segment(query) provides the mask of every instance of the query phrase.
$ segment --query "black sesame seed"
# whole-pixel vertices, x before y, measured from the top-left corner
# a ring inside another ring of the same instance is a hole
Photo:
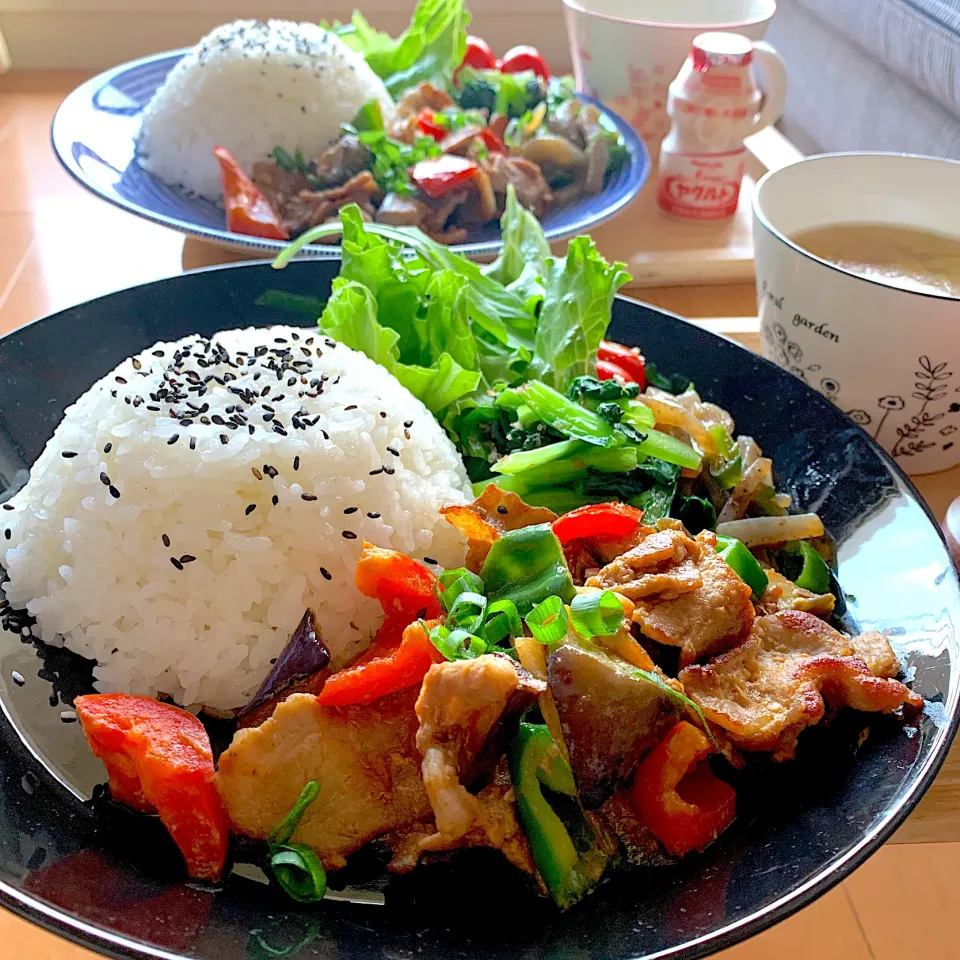
[[[256,509],[256,504],[249,504],[245,509],[245,515],[248,516]]]
[[[114,378],[117,383],[125,385],[128,381],[124,378],[118,375]]]
[[[300,459],[299,455],[294,457],[293,466],[294,471],[299,471]]]
[[[395,468],[386,466],[384,466],[383,471],[387,476],[392,476],[396,473]]]
[[[263,472],[272,479],[278,475],[276,468],[268,464],[264,464],[263,468]]]
[[[263,475],[260,470],[255,467],[251,467],[252,473],[257,480],[260,481],[263,479]]]
[[[380,411],[380,414],[381,418],[387,418],[387,413],[384,411]]]
[[[344,408],[345,412],[352,411],[357,409],[357,405],[353,404],[355,405],[349,405]]]
[[[412,426],[414,422],[413,420],[406,420],[408,421],[404,421],[404,427],[408,428],[412,427]]]
[[[12,536],[12,532],[10,528],[6,528],[4,532],[5,539],[10,540]]]
[[[328,581],[332,580],[332,576],[326,568],[321,566],[320,571],[321,575]]]
[[[189,447],[192,451],[196,449],[196,439],[195,437],[191,437],[189,441]]]
[[[132,364],[135,370],[141,370],[142,366],[141,362],[137,359],[133,359]]]
[[[68,451],[64,450],[66,451],[62,451],[61,456],[65,459],[70,459],[75,457],[79,454],[73,451]]]
[[[116,499],[120,498],[121,495],[119,490],[113,485],[110,485],[108,489],[111,496]]]
[[[301,499],[308,502],[315,501],[319,498],[315,495],[307,493],[301,494]]]
[[[170,538],[165,532],[161,538],[163,543],[165,547],[169,547],[171,542]]]
[[[352,540],[357,538],[357,534],[350,530],[342,531],[342,537],[346,539]]]
[[[109,486],[111,482],[109,476],[105,472],[101,472],[99,476],[100,481],[105,485]]]
[[[182,564],[186,564],[195,561],[196,557],[188,554],[184,554],[179,558],[181,563]]]
[[[343,512],[346,516],[357,512],[359,508],[355,506],[344,508]]]
[[[223,445],[225,445],[229,442],[229,438],[227,434],[220,434],[220,440]]]
[[[392,446],[386,446],[386,450],[393,455],[399,457],[400,453]]]
[[[437,565],[438,563],[436,559],[430,557],[424,556],[424,562],[433,565]]]
[[[167,441],[167,445],[172,445],[177,442],[179,438],[179,434],[172,434]]]
[[[4,510],[11,511],[12,511],[16,508],[11,504],[5,502],[2,506]]]
[[[274,506],[278,505],[279,499],[280,498],[276,495],[275,494],[272,498],[272,503]]]
[[[170,557],[170,561],[173,566],[177,569],[183,571],[184,567],[181,561],[174,557]]]
[[[375,476],[383,473],[385,468],[381,467],[371,471],[369,473],[370,476]]]
[[[321,428],[320,432],[324,439],[324,440],[328,440],[330,439],[329,434],[325,430]],[[313,422],[316,423],[316,421]]]
[[[368,512],[367,517],[371,519],[378,519],[382,516],[380,512]]]
[[[508,508],[502,505],[498,505],[497,512],[502,515],[506,515],[508,512]]]

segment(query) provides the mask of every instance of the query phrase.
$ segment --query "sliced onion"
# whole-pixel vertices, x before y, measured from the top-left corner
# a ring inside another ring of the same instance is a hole
[[[781,517],[768,516],[756,518],[747,518],[719,524],[716,529],[717,535],[732,537],[741,541],[746,547],[754,547],[823,536],[825,527],[817,514],[800,514]]]

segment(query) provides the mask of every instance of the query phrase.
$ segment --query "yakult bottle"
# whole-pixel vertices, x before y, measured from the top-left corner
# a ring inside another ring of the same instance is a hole
[[[776,121],[782,112],[786,90],[786,68],[780,56],[767,43],[752,41],[735,33],[711,32],[698,35],[678,76],[670,83],[667,109],[673,126],[661,145],[657,197],[659,206],[669,214],[693,220],[715,220],[732,216],[736,212],[745,163],[744,138]],[[753,62],[760,62],[769,87],[764,97],[756,81]]]

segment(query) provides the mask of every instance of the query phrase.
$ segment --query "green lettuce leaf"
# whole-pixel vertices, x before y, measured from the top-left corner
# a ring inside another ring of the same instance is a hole
[[[565,258],[548,258],[544,283],[545,295],[537,326],[532,367],[537,377],[562,392],[574,377],[594,373],[598,347],[609,324],[613,300],[617,290],[631,278],[622,263],[609,264],[599,253],[591,237],[582,236],[571,239]]]
[[[528,271],[538,279],[545,275],[547,258],[551,257],[551,251],[540,223],[535,216],[520,204],[513,185],[508,184],[505,209],[501,222],[503,249],[495,261],[482,269],[484,274],[505,286],[515,283]]]
[[[391,95],[397,99],[405,90],[427,81],[443,88],[451,82],[453,73],[463,60],[470,17],[463,0],[419,0],[407,29],[396,39],[373,28],[358,10],[354,12],[350,25],[335,27],[336,32],[353,49],[362,54],[373,71],[382,78]]]

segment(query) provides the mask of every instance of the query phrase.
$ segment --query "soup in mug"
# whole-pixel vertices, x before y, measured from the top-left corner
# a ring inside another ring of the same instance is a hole
[[[960,298],[960,239],[922,229],[887,224],[843,223],[810,228],[793,235],[791,239],[806,251],[836,266],[862,277],[906,290],[949,297]]]

